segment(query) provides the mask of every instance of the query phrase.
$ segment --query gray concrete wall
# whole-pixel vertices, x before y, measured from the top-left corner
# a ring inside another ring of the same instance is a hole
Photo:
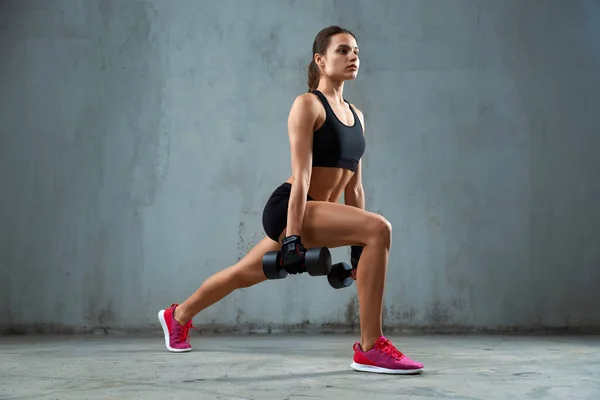
[[[5,329],[43,332],[97,330],[158,329],[156,310],[183,300],[211,274],[236,262],[262,236],[261,211],[268,196],[290,173],[286,117],[295,95],[306,91],[306,70],[315,33],[329,24],[342,24],[357,33],[363,62],[358,81],[347,84],[346,96],[366,113],[368,151],[363,161],[367,208],[382,213],[394,224],[394,236],[385,299],[385,327],[450,329],[561,328],[600,327],[600,205],[600,4],[595,1],[281,1],[72,1],[11,1],[0,2],[0,186],[2,190],[0,245],[0,325]],[[336,292],[322,279],[301,276],[240,290],[198,315],[193,322],[202,329],[255,330],[353,328],[358,323],[356,287]],[[347,249],[335,249],[335,257],[347,257]]]

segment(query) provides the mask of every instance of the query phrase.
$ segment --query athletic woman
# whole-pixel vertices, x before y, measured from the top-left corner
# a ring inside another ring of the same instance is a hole
[[[356,281],[359,303],[361,338],[353,347],[354,355],[351,367],[357,371],[395,374],[420,373],[424,366],[400,352],[382,333],[382,309],[388,259],[392,241],[392,226],[383,216],[366,210],[361,173],[361,159],[365,151],[364,124],[364,113],[343,98],[344,81],[356,79],[359,68],[359,50],[355,36],[349,31],[337,26],[330,26],[318,33],[313,44],[313,58],[308,67],[308,92],[295,98],[288,117],[288,131],[291,153],[292,176],[274,190],[264,208],[263,221],[266,236],[237,263],[211,276],[184,302],[159,311],[158,317],[164,332],[167,350],[174,352],[191,351],[188,334],[194,315],[238,289],[251,287],[266,280],[262,267],[262,257],[267,252],[280,251],[287,271],[293,274],[304,271],[304,255],[307,248],[351,246],[352,276]],[[345,205],[338,203],[343,193]]]

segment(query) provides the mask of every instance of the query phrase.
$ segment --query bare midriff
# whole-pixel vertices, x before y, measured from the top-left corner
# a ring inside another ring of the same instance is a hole
[[[309,187],[308,195],[317,201],[338,202],[344,192],[346,186],[353,176],[354,172],[345,169],[328,167],[313,167],[311,175],[311,179]],[[294,179],[292,175],[286,182],[287,182],[293,185]]]

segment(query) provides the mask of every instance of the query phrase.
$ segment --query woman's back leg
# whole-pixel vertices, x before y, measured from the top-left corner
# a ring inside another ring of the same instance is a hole
[[[186,352],[191,350],[188,333],[192,318],[201,311],[225,297],[237,289],[251,286],[266,280],[262,268],[262,257],[267,252],[280,250],[280,244],[266,236],[261,240],[240,260],[235,264],[212,275],[203,282],[200,287],[181,304],[173,304],[169,308],[159,311],[158,318],[163,330],[167,350],[174,352]]]
[[[280,250],[281,245],[268,237],[264,237],[241,259],[236,263],[212,275],[203,282],[201,286],[178,307],[176,311],[175,317],[179,322],[184,324],[191,319],[202,310],[215,303],[237,289],[253,286],[266,280],[262,268],[262,258],[265,253]]]

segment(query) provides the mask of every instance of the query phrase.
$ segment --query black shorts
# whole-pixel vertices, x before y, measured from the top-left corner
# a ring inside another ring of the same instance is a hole
[[[279,243],[279,238],[281,234],[287,226],[287,222],[288,204],[291,191],[291,184],[289,183],[285,182],[275,189],[268,200],[264,208],[262,219],[263,227],[267,236]],[[311,201],[315,199],[307,195],[307,201]]]

